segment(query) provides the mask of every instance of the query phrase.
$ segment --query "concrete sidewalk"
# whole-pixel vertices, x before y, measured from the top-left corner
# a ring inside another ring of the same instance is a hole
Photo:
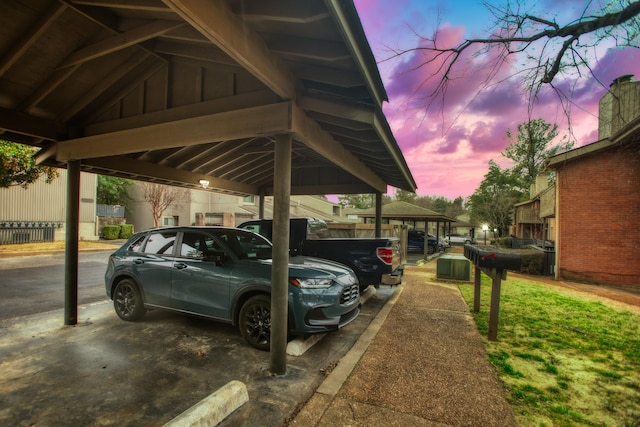
[[[455,285],[435,282],[433,269],[421,267],[406,267],[404,283],[371,324],[367,330],[289,425],[306,426],[446,426],[516,426],[513,414],[494,369],[488,362],[483,343],[468,309]]]

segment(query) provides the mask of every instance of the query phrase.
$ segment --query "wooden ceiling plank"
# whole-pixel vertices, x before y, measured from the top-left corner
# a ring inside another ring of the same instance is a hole
[[[350,53],[342,43],[317,40],[299,37],[294,38],[288,37],[283,37],[276,41],[270,43],[269,46],[272,52],[289,56],[317,60],[324,62],[335,62],[350,59]]]
[[[109,92],[109,96],[101,97],[107,99],[99,99],[99,104],[101,108],[96,108],[84,121],[90,123],[99,120],[104,112],[120,101],[127,95],[146,80],[162,70],[166,70],[166,63],[156,60],[152,57],[146,57],[144,63],[135,69],[135,73],[131,72],[127,77],[123,85],[118,90],[114,90],[114,93]],[[85,127],[85,135],[89,135],[86,131]],[[94,100],[93,103],[98,102]]]
[[[256,156],[250,156],[245,154],[244,156],[238,157],[232,162],[225,163],[214,175],[223,178],[232,179],[243,181],[242,177],[246,174],[252,174],[254,170],[258,170],[271,169],[273,164],[273,153],[269,153]],[[270,158],[270,161],[265,160]]]
[[[156,0],[134,0],[136,1],[128,0],[73,0],[74,4],[97,7],[114,8],[119,8],[131,10],[138,10],[152,12],[169,12],[168,8],[158,1]]]
[[[373,108],[369,108],[362,105],[355,105],[342,102],[336,102],[331,100],[309,96],[300,96],[297,100],[297,104],[303,109],[354,121],[367,124],[373,124],[375,119]]]
[[[255,138],[250,138],[242,141],[223,141],[211,150],[207,151],[206,156],[199,156],[199,158],[195,158],[183,166],[184,167],[201,173],[210,174],[212,165],[224,160],[226,156],[238,157]]]
[[[360,75],[353,71],[328,67],[310,66],[295,64],[295,72],[299,79],[304,80],[308,80],[341,87],[348,88],[362,86],[364,83]]]
[[[38,104],[47,96],[56,89],[70,76],[76,71],[79,65],[70,67],[63,70],[53,71],[45,82],[26,99],[22,101],[16,109],[21,111],[30,112],[35,109]]]
[[[184,23],[158,20],[150,22],[134,29],[85,47],[71,54],[58,68],[63,68],[86,62],[132,46],[163,34],[174,29],[184,25]]]
[[[290,103],[283,102],[275,104],[225,112],[159,124],[59,142],[56,155],[57,161],[65,161],[134,153],[143,151],[179,147],[233,139],[247,138],[258,135],[290,131]]]
[[[258,194],[258,188],[251,185],[235,182],[206,175],[189,172],[159,165],[153,163],[143,162],[123,156],[114,156],[116,157],[96,158],[83,161],[84,164],[105,169],[110,169],[117,172],[122,172],[134,174],[140,177],[153,178],[159,178],[165,180],[186,183],[193,183],[194,187],[199,186],[200,179],[205,179],[209,181],[209,188],[215,190],[221,190],[250,195]]]
[[[251,92],[243,94],[206,101],[196,104],[192,104],[169,109],[121,119],[99,123],[87,126],[84,130],[87,136],[118,131],[141,126],[149,126],[166,122],[185,119],[185,118],[217,113],[229,110],[237,110],[262,105],[274,104],[277,100],[271,91],[265,89],[260,91]]]
[[[263,0],[244,0],[242,3],[242,12],[245,20],[250,21],[266,21],[281,22],[299,24],[307,24],[331,17],[322,6],[322,2],[315,2],[295,0],[281,0],[277,2],[266,2]]]
[[[305,144],[331,162],[360,179],[381,193],[385,193],[387,190],[387,184],[375,174],[351,153],[347,150],[328,133],[321,128],[316,122],[308,118],[302,109],[295,106],[292,107],[292,129],[294,133],[301,137]]]
[[[233,12],[225,0],[163,0],[164,3],[172,9],[207,38],[217,45],[232,58],[281,97],[285,99],[295,99],[296,92],[294,76],[278,60],[265,43],[259,36],[249,29],[242,19]]]
[[[2,75],[38,40],[66,9],[66,5],[56,2],[33,24],[29,28],[28,32],[24,34],[14,43],[14,47],[5,55],[0,62],[0,75]]]
[[[239,67],[237,63],[219,49],[210,45],[195,45],[179,41],[165,40],[156,40],[153,45],[153,50],[158,53],[199,60],[235,67]]]
[[[65,122],[69,120],[73,117],[89,104],[97,97],[122,79],[126,78],[131,75],[133,70],[145,59],[139,55],[132,54],[126,61],[119,65],[105,78],[101,80],[82,96],[75,100],[73,105],[66,109],[66,111],[60,115],[60,119]]]
[[[37,138],[54,141],[58,139],[60,135],[64,135],[65,131],[65,127],[59,122],[41,118],[17,111],[0,108],[0,129]]]

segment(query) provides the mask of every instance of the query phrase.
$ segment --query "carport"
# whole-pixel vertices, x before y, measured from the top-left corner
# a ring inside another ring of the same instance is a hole
[[[429,222],[436,222],[436,238],[438,242],[440,238],[439,232],[441,223],[448,231],[447,234],[451,233],[451,224],[457,221],[456,219],[422,207],[403,201],[399,201],[384,205],[379,209],[379,204],[374,208],[364,210],[358,213],[358,217],[363,218],[365,223],[369,220],[379,223],[383,221],[390,223],[390,221],[397,221],[403,224],[411,224],[415,230],[418,223],[424,223],[425,239],[425,258],[427,254],[427,244],[426,244]]]
[[[209,181],[209,190],[239,195],[274,196],[274,258],[273,262],[271,372],[280,374],[286,371],[286,324],[289,199],[291,194],[376,194],[378,205],[388,185],[413,192],[416,185],[380,107],[387,97],[355,7],[351,1],[325,0],[162,0],[5,0],[0,20],[0,138],[38,147],[37,163],[68,169],[66,223],[65,325],[77,323],[78,216],[84,204],[79,199],[80,171],[199,189],[201,180]]]

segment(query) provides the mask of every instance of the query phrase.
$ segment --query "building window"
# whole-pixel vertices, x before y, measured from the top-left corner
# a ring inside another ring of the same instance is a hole
[[[242,202],[244,204],[249,204],[254,205],[255,203],[255,196],[251,195],[249,196],[247,196],[243,197]]]
[[[177,216],[166,216],[162,218],[162,225],[165,226],[178,226],[179,224],[179,217]]]

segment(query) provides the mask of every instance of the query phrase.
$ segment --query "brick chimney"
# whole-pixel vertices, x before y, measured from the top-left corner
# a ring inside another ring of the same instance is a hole
[[[611,83],[609,91],[602,97],[599,103],[599,122],[598,135],[600,140],[611,136],[640,114],[640,81],[633,81],[633,74],[626,74],[617,78]]]

